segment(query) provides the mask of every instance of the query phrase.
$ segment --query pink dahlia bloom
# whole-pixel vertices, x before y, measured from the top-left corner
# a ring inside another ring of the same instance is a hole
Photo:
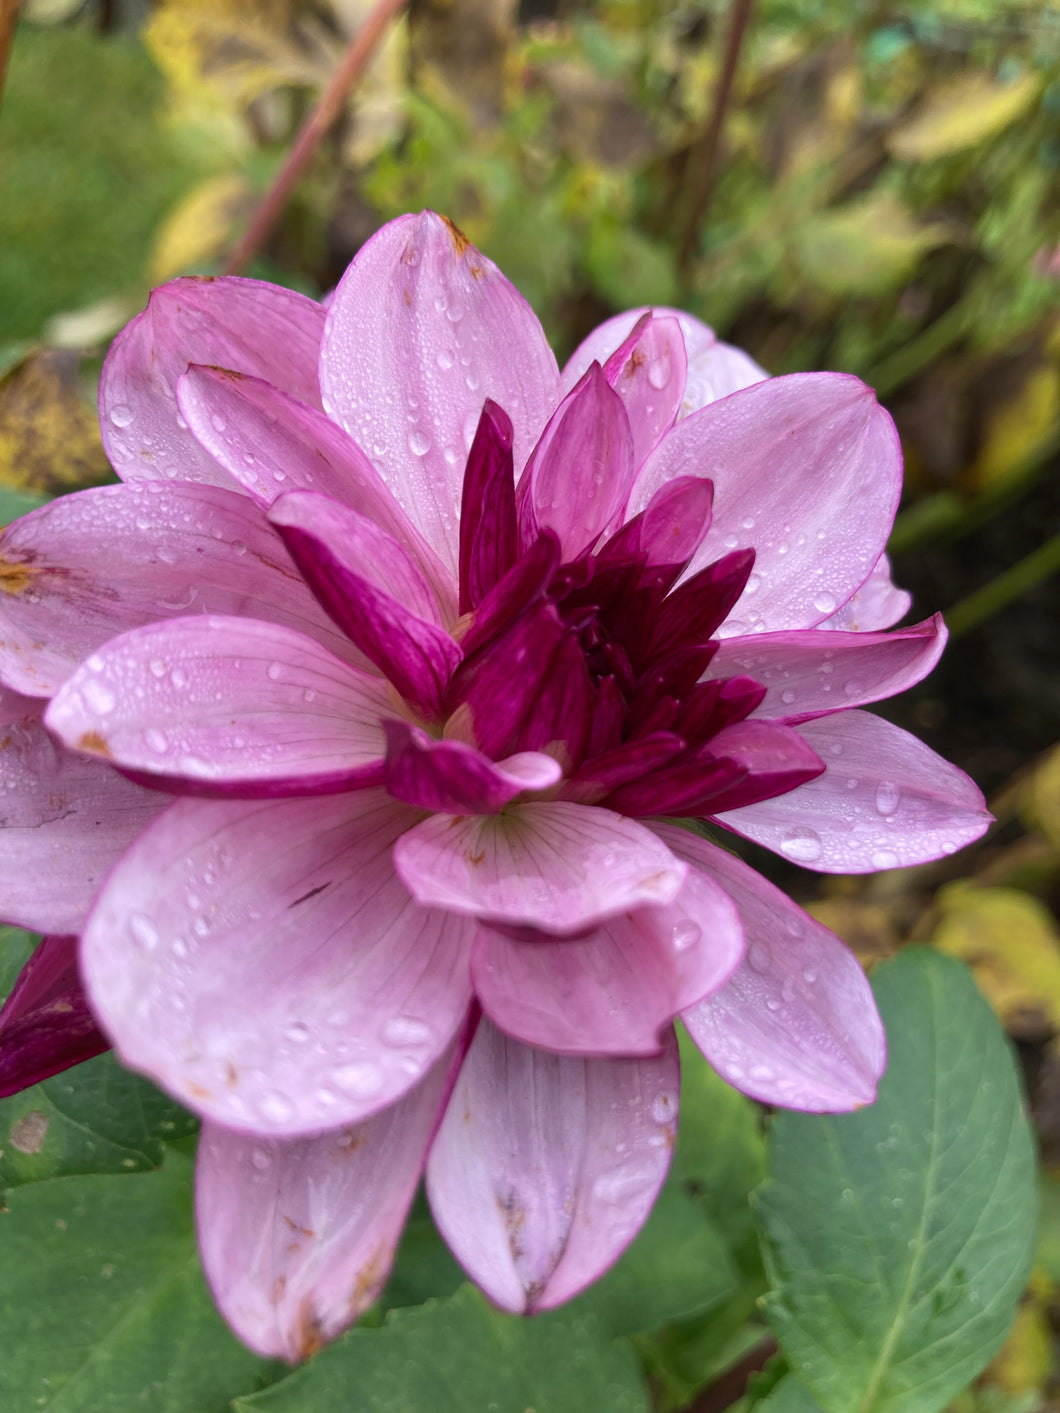
[[[978,836],[988,819],[973,783],[906,733],[859,708],[917,682],[935,663],[946,636],[940,619],[888,633],[909,602],[891,583],[883,550],[900,491],[900,450],[891,420],[857,378],[833,374],[766,375],[686,314],[632,311],[595,330],[560,373],[534,314],[500,272],[445,220],[428,212],[388,224],[359,253],[328,307],[253,280],[178,280],[160,289],[112,347],[100,388],[104,439],[122,484],[69,495],[9,527],[0,546],[7,827],[0,837],[5,916],[53,937],[6,1015],[33,1077],[101,1042],[80,1012],[64,1058],[48,997],[78,998],[68,938],[81,935],[80,967],[92,1012],[121,1057],[203,1116],[197,1203],[204,1263],[221,1310],[255,1350],[296,1359],[345,1327],[378,1293],[421,1174],[440,1230],[467,1271],[497,1304],[518,1312],[553,1307],[601,1275],[642,1225],[666,1173],[678,1111],[677,1015],[721,1076],[766,1103],[829,1112],[872,1102],[885,1042],[865,977],[842,943],[731,854],[667,819],[699,816],[820,871],[857,872],[933,860]]]

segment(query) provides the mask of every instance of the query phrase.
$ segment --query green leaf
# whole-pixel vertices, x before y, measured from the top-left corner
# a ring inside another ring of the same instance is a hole
[[[124,1069],[108,1052],[0,1102],[0,1192],[31,1183],[78,1174],[130,1173],[158,1168],[163,1160],[165,1143],[194,1134],[198,1121],[146,1080]]]
[[[821,1413],[821,1406],[805,1388],[792,1375],[788,1373],[763,1401],[754,1404],[754,1408],[760,1413]]]
[[[563,1310],[526,1320],[497,1312],[469,1285],[445,1301],[431,1301],[418,1309],[393,1311],[379,1329],[354,1329],[274,1387],[235,1402],[235,1413],[411,1413],[524,1413],[585,1413],[592,1409],[611,1413],[647,1413],[650,1406],[635,1356],[626,1344],[610,1339],[595,1317]]]
[[[888,1033],[889,1061],[876,1104],[860,1113],[837,1116],[779,1115],[773,1127],[770,1179],[760,1193],[759,1206],[773,1288],[767,1303],[768,1315],[794,1372],[829,1413],[935,1413],[983,1368],[1004,1338],[1029,1270],[1036,1214],[1033,1151],[1013,1060],[997,1022],[963,966],[927,949],[910,949],[878,972],[874,991]]]
[[[18,976],[39,940],[37,936],[19,928],[3,926],[0,930],[0,1001],[6,998],[13,988]],[[2,503],[2,493],[0,493],[0,503]]]
[[[199,1268],[191,1217],[191,1161],[181,1153],[170,1152],[161,1171],[121,1178],[99,1176],[62,1178],[12,1193],[9,1211],[0,1214],[0,1320],[4,1352],[0,1367],[0,1406],[12,1413],[41,1409],[54,1413],[225,1413],[233,1396],[266,1383],[278,1370],[241,1347],[214,1311]]]

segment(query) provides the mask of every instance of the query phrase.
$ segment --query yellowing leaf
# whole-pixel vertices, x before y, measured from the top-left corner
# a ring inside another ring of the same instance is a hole
[[[932,940],[935,947],[970,964],[980,987],[1007,1028],[1015,1031],[1040,1030],[1043,1023],[1053,1029],[1060,1028],[1060,933],[1049,910],[1037,899],[1015,888],[982,888],[960,881],[941,890],[938,900],[944,914]]]
[[[795,235],[795,256],[804,276],[818,287],[836,296],[878,294],[907,280],[923,253],[948,241],[948,228],[940,223],[920,225],[896,198],[886,193],[874,193],[839,208],[823,211],[803,224]]]
[[[31,352],[11,369],[0,382],[0,484],[11,488],[57,493],[108,479],[109,468],[101,442],[96,414],[80,388],[77,355],[67,350],[39,349]]]
[[[1056,849],[1060,851],[1060,746],[1056,746],[1037,768],[1024,788],[1021,812],[1032,826],[1044,833]]]
[[[1001,486],[1010,476],[1018,474],[1037,453],[1045,448],[1056,434],[1060,420],[1060,369],[1055,364],[1042,362],[1030,372],[1013,398],[998,404],[987,422],[978,455],[966,474],[970,489],[978,491]]]
[[[968,149],[999,133],[1026,112],[1038,97],[1042,82],[1036,73],[1027,73],[1008,83],[1001,83],[984,73],[965,72],[938,85],[918,111],[889,134],[886,145],[895,157],[911,161],[925,161]]]
[[[151,283],[159,283],[218,260],[232,242],[232,237],[248,220],[256,200],[254,190],[246,179],[234,172],[211,177],[190,192],[169,215],[156,235],[149,271]]]
[[[1053,1341],[1048,1315],[1048,1307],[1055,1288],[1043,1272],[1035,1271],[1032,1275],[1028,1296],[1018,1310],[1010,1335],[986,1371],[985,1380],[1011,1394],[1043,1389],[1053,1370]]]

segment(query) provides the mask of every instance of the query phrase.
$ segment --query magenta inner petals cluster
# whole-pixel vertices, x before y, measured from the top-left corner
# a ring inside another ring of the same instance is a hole
[[[600,325],[560,371],[535,314],[499,270],[445,219],[429,212],[392,221],[363,246],[328,305],[245,278],[179,279],[161,288],[114,343],[100,383],[103,439],[121,483],[67,495],[9,526],[0,543],[0,682],[8,782],[0,854],[0,911],[47,938],[8,1004],[26,1012],[60,996],[46,1025],[15,1017],[0,1074],[10,1089],[108,1044],[202,1118],[196,1201],[204,1266],[220,1310],[259,1353],[296,1361],[339,1333],[378,1296],[421,1178],[438,1228],[471,1278],[503,1309],[529,1313],[561,1304],[604,1273],[642,1227],[666,1175],[679,1115],[677,1017],[723,1079],[764,1103],[827,1113],[871,1104],[885,1061],[884,1034],[862,969],[840,940],[689,819],[755,842],[804,867],[846,875],[937,860],[979,836],[990,819],[974,784],[913,737],[864,708],[921,680],[945,645],[941,618],[893,630],[909,608],[883,553],[901,490],[901,452],[891,419],[860,380],[833,372],[772,377],[689,314],[637,309]]]

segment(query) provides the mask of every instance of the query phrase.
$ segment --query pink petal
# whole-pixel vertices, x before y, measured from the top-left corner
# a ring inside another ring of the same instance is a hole
[[[72,675],[50,704],[45,722],[69,747],[110,760],[146,781],[193,793],[239,793],[245,797],[323,793],[381,776],[386,742],[380,718],[393,710],[386,684],[344,664],[311,639],[288,628],[255,620],[205,615],[143,626],[107,642]]]
[[[197,613],[238,614],[276,622],[306,633],[346,660],[366,663],[346,637],[337,630],[303,584],[280,538],[248,498],[219,488],[183,483],[98,487],[59,498],[8,526],[0,535],[0,566],[6,566],[6,591],[0,603],[0,677],[19,692],[50,696],[88,654],[114,635],[150,621]]]
[[[468,1273],[499,1306],[516,1313],[530,1313],[559,1305],[599,1277],[618,1257],[643,1225],[665,1177],[676,1130],[679,1080],[677,1050],[672,1030],[660,1056],[635,1059],[585,1059],[556,1056],[513,1041],[482,1019],[429,1157],[427,1183],[432,1212],[443,1236]]]
[[[745,674],[767,687],[767,694],[752,715],[796,723],[896,695],[923,679],[935,667],[948,637],[940,614],[922,623],[894,633],[809,630],[731,638],[722,642],[706,674],[711,679]]]
[[[109,1042],[98,1029],[80,981],[77,962],[78,940],[71,936],[45,936],[27,962],[0,1011],[0,1097],[7,1097],[108,1049]]]
[[[176,403],[176,384],[190,363],[216,365],[260,377],[312,405],[319,406],[317,364],[325,317],[321,306],[295,292],[251,279],[186,277],[153,290],[146,309],[128,324],[112,344],[101,374],[99,401],[103,441],[110,461],[124,481],[178,479],[230,486],[228,479],[184,424]]]
[[[812,627],[828,617],[862,585],[879,559],[896,510],[901,482],[901,452],[893,423],[866,385],[847,375],[827,373],[780,376],[735,393],[682,420],[663,440],[640,472],[629,503],[631,514],[645,507],[660,486],[679,476],[695,474],[715,482],[712,526],[690,568],[692,572],[738,546],[756,550],[755,572],[722,635]]]
[[[582,940],[518,940],[484,927],[478,933],[472,955],[472,980],[483,1007],[499,1028],[524,1043],[567,1054],[657,1055],[671,1021],[681,1011],[722,985],[743,956],[743,935],[737,911],[721,888],[697,871],[691,871],[675,901],[666,906],[638,908],[605,922]]]
[[[980,791],[967,776],[908,733],[866,712],[851,711],[806,722],[798,730],[828,765],[824,774],[785,796],[718,815],[718,822],[808,868],[827,873],[861,873],[922,863],[948,855],[979,837],[991,822]]]
[[[766,1103],[818,1112],[840,1112],[872,1103],[885,1062],[885,1037],[869,985],[858,962],[842,942],[747,865],[687,831],[660,824],[657,831],[677,854],[721,884],[738,908],[747,937],[746,960],[723,987],[681,1016],[693,1039],[722,1077],[739,1089]]]
[[[681,412],[683,416],[733,392],[766,379],[769,375],[741,350],[718,340],[713,330],[692,315],[664,307],[657,307],[653,310],[635,309],[613,317],[596,328],[575,351],[562,372],[563,391],[570,390],[593,360],[604,363],[629,335],[639,319],[648,311],[657,316],[673,315],[679,323],[686,352],[687,376]]]
[[[468,459],[462,486],[459,557],[459,607],[462,614],[470,612],[509,572],[518,559],[518,530],[516,512],[513,454],[513,427],[507,414],[498,404],[486,400]]]
[[[163,796],[135,785],[101,762],[63,750],[43,728],[41,701],[0,693],[0,760],[3,766],[3,804],[0,808],[0,893],[3,919],[38,932],[70,934],[78,933],[101,880],[126,848],[169,801]]]
[[[428,212],[391,221],[361,248],[336,291],[329,313],[319,372],[327,410],[369,454],[405,511],[455,575],[458,561],[458,522],[464,466],[486,398],[493,398],[513,420],[515,467],[520,469],[559,398],[557,367],[535,314],[502,274],[445,219]]]
[[[294,1361],[308,1357],[359,1317],[382,1290],[426,1159],[427,1148],[451,1085],[452,1056],[443,1056],[405,1097],[362,1123],[299,1139],[276,1140],[234,1133],[213,1123],[204,1124],[198,1150],[196,1193],[199,1239],[205,1273],[218,1306],[239,1337],[259,1354]]]
[[[528,788],[546,788],[558,782],[562,771],[554,758],[532,751],[512,758],[517,769],[510,773],[503,763],[495,763],[472,747],[458,741],[435,741],[420,729],[401,721],[389,720],[385,723],[387,750],[385,781],[389,794],[417,808],[452,814],[469,813],[495,813]]]
[[[449,679],[462,658],[460,647],[438,622],[439,614],[431,593],[413,560],[401,546],[363,516],[327,496],[300,491],[279,499],[269,515],[322,607],[416,710],[429,719],[438,718]]]
[[[606,378],[621,398],[629,420],[634,443],[634,466],[640,465],[662,436],[675,422],[680,411],[687,381],[687,358],[680,325],[674,316],[655,317],[649,314],[642,316],[625,340],[603,364]]]
[[[678,895],[686,871],[645,827],[607,810],[555,801],[514,805],[503,815],[467,817],[439,815],[424,821],[399,839],[394,856],[395,867],[414,897],[425,906],[442,907],[459,914],[569,936],[644,903],[668,904]]]
[[[863,632],[888,628],[905,616],[912,604],[911,594],[895,587],[892,581],[888,557],[885,553],[879,559],[864,583],[836,612],[819,624],[820,628]]]
[[[628,495],[634,469],[632,431],[621,398],[612,390],[599,366],[594,364],[562,403],[545,428],[520,481],[518,496],[524,548],[529,547],[541,529],[552,529],[559,538],[564,558],[572,559],[593,543],[620,511]]]
[[[246,493],[265,509],[289,491],[311,490],[331,497],[376,524],[418,561],[452,617],[456,617],[450,576],[404,514],[364,451],[338,426],[313,407],[298,401],[266,382],[221,368],[192,366],[179,380],[177,394],[180,410],[198,440]]]
[[[402,1097],[447,1048],[464,1017],[470,995],[467,960],[472,928],[460,918],[418,908],[394,873],[390,859],[393,841],[417,816],[376,790],[351,795],[265,802],[181,800],[127,852],[102,891],[84,934],[82,964],[92,1003],[127,1064],[146,1072],[191,1108],[231,1128],[288,1137],[360,1120]]]

